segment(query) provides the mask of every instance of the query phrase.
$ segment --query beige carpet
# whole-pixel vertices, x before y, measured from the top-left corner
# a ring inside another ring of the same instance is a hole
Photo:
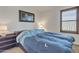
[[[73,53],[79,53],[79,45],[73,45]]]
[[[22,49],[18,47],[16,47],[6,50],[3,52],[1,53],[24,53]],[[79,46],[77,45],[73,45],[73,50],[72,48],[73,53],[79,53]]]
[[[24,53],[22,49],[18,47],[14,47],[14,48],[9,49],[2,52],[3,53]]]

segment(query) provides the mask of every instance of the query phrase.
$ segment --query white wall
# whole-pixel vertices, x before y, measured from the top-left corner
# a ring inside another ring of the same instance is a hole
[[[44,12],[44,11],[39,14],[41,14],[40,18],[42,19],[38,21],[43,22],[47,23],[45,25],[45,29],[46,27],[47,31],[56,32],[60,32],[60,10],[71,7],[72,6],[67,6],[69,7],[65,6],[65,7],[64,7],[59,6],[55,7],[50,10]]]
[[[8,6],[2,7],[0,5],[0,25],[2,23],[7,24],[9,32],[10,31],[15,31],[20,30],[31,29],[36,28],[36,25],[34,21],[34,23],[24,22],[19,22],[19,14],[18,10],[21,10],[33,13],[35,14],[35,20],[36,22],[39,18],[39,15],[37,10],[36,10],[31,7],[26,6],[28,7],[22,7],[24,6],[20,7],[22,6],[17,7],[19,6],[14,7],[16,6],[12,7],[13,6],[9,7],[11,6],[7,7]]]
[[[5,7],[3,6],[1,7],[0,5],[0,23],[2,23],[7,24],[9,32],[10,31],[14,31],[27,29],[31,29],[36,28],[37,25],[36,24],[37,20],[38,22],[42,21],[45,22],[45,28],[49,31],[55,32],[53,31],[58,32],[60,31],[60,22],[59,24],[60,20],[60,16],[59,13],[60,9],[65,8],[67,7],[61,7],[59,6],[55,7],[55,5],[52,9],[52,6],[50,10],[48,7],[48,10],[47,11],[43,8],[46,8],[47,9],[46,7],[42,8],[43,7],[41,7],[43,11],[44,12],[39,12],[40,8],[31,6],[30,7],[28,6],[22,7],[24,6],[15,6],[17,7],[13,6],[15,7],[10,6],[12,7],[8,6],[10,7],[6,6]],[[35,23],[23,22],[19,22],[19,14],[18,10],[23,10],[29,12],[31,12],[35,14]]]

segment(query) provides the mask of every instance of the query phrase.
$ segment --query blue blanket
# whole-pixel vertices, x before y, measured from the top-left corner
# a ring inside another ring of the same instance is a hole
[[[40,35],[52,36],[58,38],[69,41],[70,42],[71,42],[75,41],[73,37],[68,35],[65,35],[61,33],[56,33],[46,32]]]
[[[27,31],[29,32],[22,32],[17,38],[17,42],[21,44],[27,52],[32,53],[68,53],[72,52],[72,47],[73,37],[64,35],[60,33],[56,33],[44,32],[44,31],[37,33],[33,35],[32,33],[31,35],[31,31]],[[29,33],[29,34],[26,33],[30,32]]]

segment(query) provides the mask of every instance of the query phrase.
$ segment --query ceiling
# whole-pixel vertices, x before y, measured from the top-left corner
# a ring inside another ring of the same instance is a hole
[[[70,8],[75,6],[32,6],[32,7],[40,12],[50,11],[56,9],[54,10],[59,9],[60,10],[64,8]]]
[[[56,7],[54,6],[36,6],[32,8],[36,9],[41,12],[44,11],[50,10],[51,9]]]
[[[15,6],[17,7],[13,6],[15,7],[10,6],[7,6],[3,7],[5,6],[0,6],[0,9],[2,7],[3,8],[7,8],[8,10],[8,7],[12,8],[16,8],[19,7],[20,9],[20,7],[25,9],[32,10],[40,12],[43,12],[52,10],[56,9],[54,10],[59,9],[60,9],[64,7],[69,7],[67,6]]]
[[[29,7],[34,10],[41,12],[48,11],[53,9],[63,7],[61,6],[25,6],[23,7],[29,8]]]

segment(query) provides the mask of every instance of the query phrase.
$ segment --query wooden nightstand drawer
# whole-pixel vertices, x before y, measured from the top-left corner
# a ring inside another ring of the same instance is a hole
[[[4,50],[12,48],[16,46],[16,43],[12,43],[12,44],[5,45],[0,47],[0,52],[4,51]]]
[[[6,45],[7,43],[7,45],[12,43],[16,43],[17,42],[13,39],[9,40],[3,41],[0,42],[0,47]]]
[[[0,37],[0,41],[4,41],[14,39],[16,39],[16,35],[8,35],[10,36]]]

